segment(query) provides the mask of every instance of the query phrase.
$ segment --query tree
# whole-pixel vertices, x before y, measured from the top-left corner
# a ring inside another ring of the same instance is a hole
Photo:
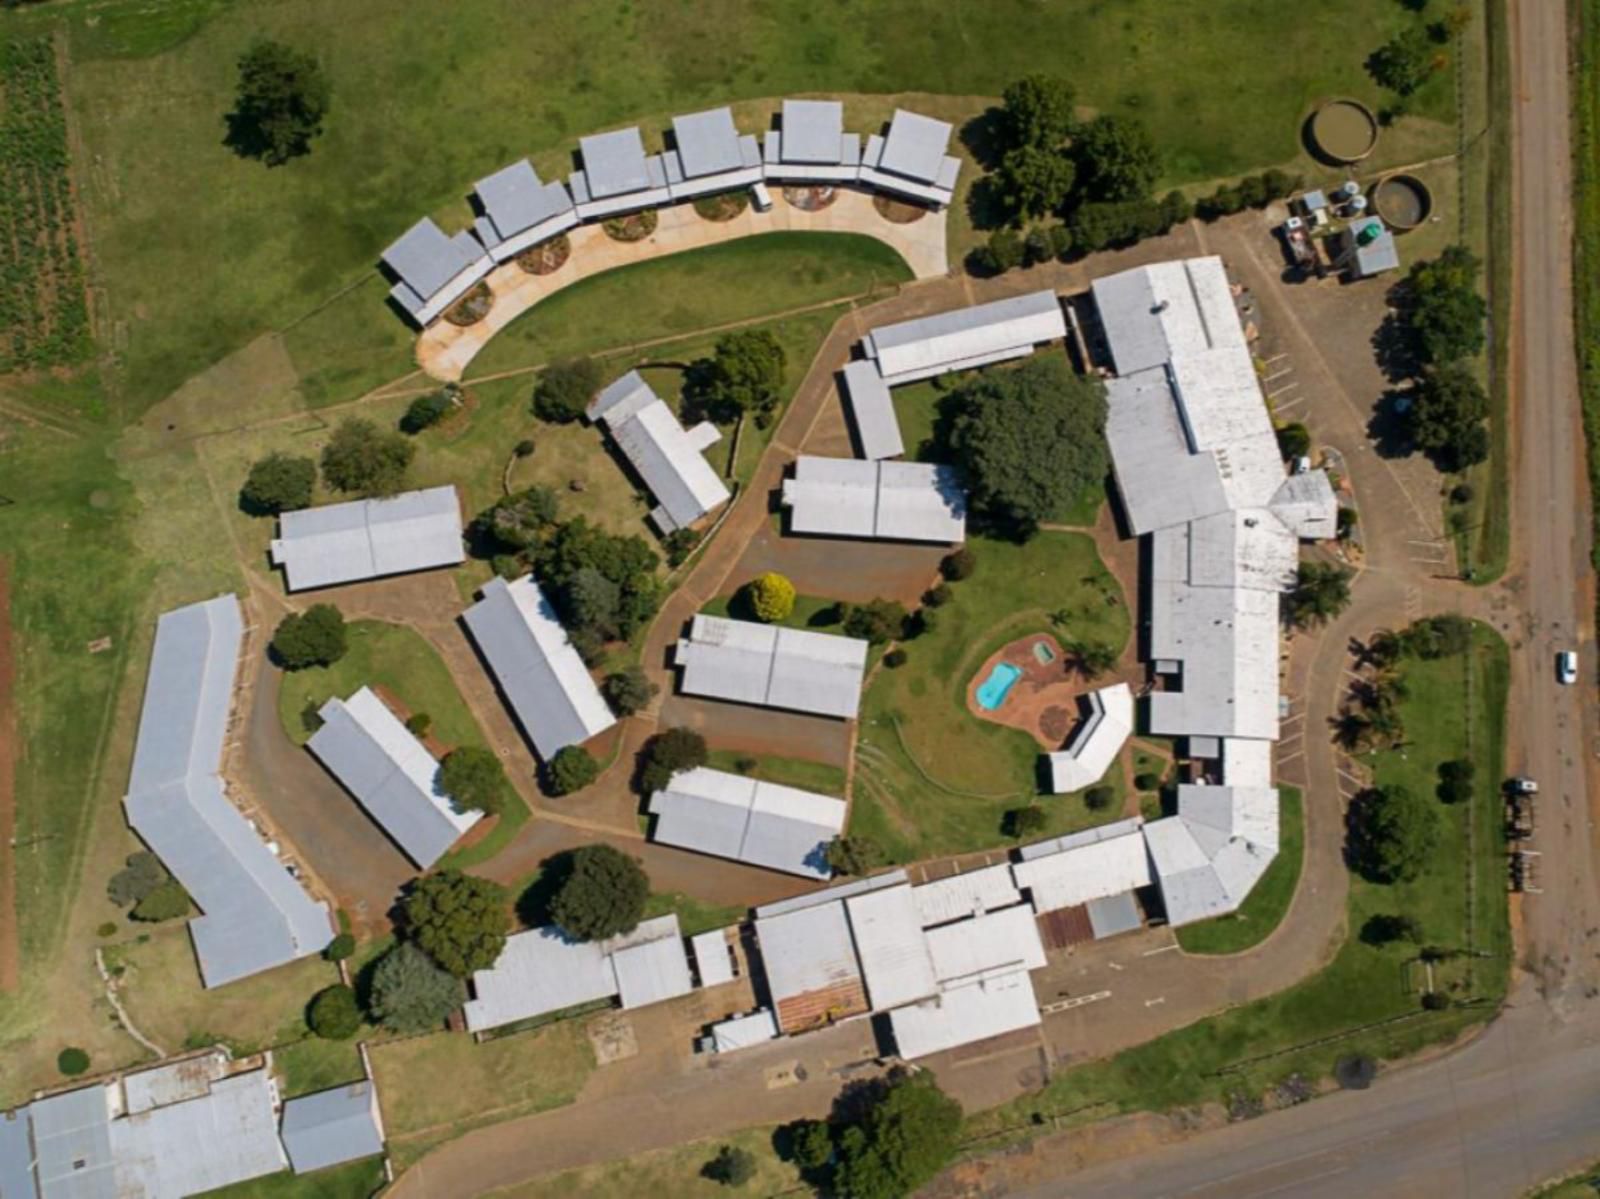
[[[441,389],[414,399],[400,419],[399,426],[403,432],[414,435],[439,423],[454,407],[454,401],[448,390]]]
[[[1349,835],[1352,860],[1364,877],[1381,884],[1415,879],[1431,857],[1438,841],[1439,833],[1435,811],[1429,804],[1401,785],[1396,784],[1367,790],[1350,806]]]
[[[57,1058],[57,1069],[64,1076],[73,1077],[83,1074],[90,1068],[91,1060],[86,1051],[77,1047],[69,1047],[60,1051]]]
[[[1403,97],[1410,96],[1447,63],[1448,58],[1432,44],[1426,30],[1420,25],[1407,28],[1368,56],[1367,69],[1377,83]]]
[[[908,614],[903,605],[893,600],[878,598],[863,604],[847,605],[842,624],[845,635],[878,644],[902,638],[905,634]]]
[[[962,1121],[961,1105],[942,1092],[931,1072],[893,1074],[856,1123],[845,1128],[839,1139],[839,1159],[833,1190],[856,1199],[896,1199],[915,1191],[934,1178],[954,1155]]]
[[[360,1030],[362,1017],[354,989],[341,983],[324,988],[313,997],[307,1012],[307,1023],[314,1034],[321,1038],[331,1040],[348,1040]]]
[[[1115,800],[1116,796],[1115,790],[1110,786],[1101,784],[1088,788],[1084,793],[1084,802],[1087,808],[1092,811],[1101,811],[1110,807]]]
[[[474,810],[490,815],[496,815],[503,809],[508,782],[503,765],[498,757],[486,747],[469,745],[456,748],[445,756],[438,771],[438,786],[451,799],[453,807],[459,812]]]
[[[515,493],[500,500],[489,510],[482,522],[497,541],[513,549],[524,550],[538,548],[557,520],[560,503],[559,495],[550,487],[534,486]]]
[[[1465,246],[1452,244],[1435,259],[1418,262],[1409,270],[1403,290],[1403,313],[1424,361],[1441,364],[1478,355],[1484,347],[1487,304],[1476,288],[1483,263]]]
[[[1104,386],[1097,379],[1073,374],[1062,355],[1037,357],[1012,370],[984,372],[953,395],[956,411],[950,434],[950,447],[965,472],[971,505],[992,520],[1025,537],[1104,479],[1110,464],[1103,430],[1107,412]]]
[[[735,331],[718,338],[712,358],[703,361],[686,396],[693,406],[720,419],[730,420],[746,414],[754,416],[762,427],[780,400],[787,360],[785,350],[774,334],[764,329]]]
[[[1285,597],[1286,614],[1291,623],[1301,629],[1320,626],[1341,613],[1349,603],[1352,573],[1349,569],[1332,564],[1316,562],[1302,562],[1299,567],[1295,586]]]
[[[405,728],[414,736],[420,739],[427,736],[432,726],[432,718],[427,712],[417,712],[407,717],[404,723]]]
[[[1146,199],[1161,171],[1159,156],[1151,139],[1142,124],[1135,120],[1104,114],[1090,121],[1078,131],[1071,150],[1077,163],[1078,193],[1086,201],[1113,202]]]
[[[641,667],[636,664],[606,676],[601,685],[602,694],[616,713],[622,716],[632,715],[644,709],[652,702],[659,689],[655,683],[651,682]]]
[[[831,1126],[824,1120],[801,1120],[791,1126],[791,1139],[794,1161],[802,1170],[809,1171],[820,1170],[830,1163],[834,1151]]]
[[[346,960],[355,954],[356,942],[354,936],[348,932],[341,932],[332,939],[324,949],[322,955],[325,960],[335,962]]]
[[[1336,521],[1336,535],[1339,541],[1344,541],[1350,539],[1359,523],[1359,511],[1352,507],[1340,505],[1337,510]]]
[[[322,452],[321,464],[324,477],[331,486],[341,491],[367,496],[390,496],[404,489],[407,471],[415,452],[414,444],[398,432],[380,430],[371,422],[357,417],[342,421]]]
[[[828,843],[825,850],[825,859],[829,867],[836,873],[848,876],[868,875],[873,870],[888,864],[888,855],[876,841],[862,836],[837,836]]]
[[[1007,810],[1003,818],[1004,831],[1011,837],[1020,839],[1042,831],[1047,823],[1047,816],[1043,808],[1036,803]]]
[[[317,469],[313,459],[274,452],[253,464],[240,493],[241,506],[254,515],[272,515],[285,511],[308,507],[312,501]]]
[[[565,605],[572,624],[592,631],[603,640],[612,640],[619,635],[622,588],[599,570],[589,565],[578,569],[567,582],[565,588]]]
[[[997,175],[999,193],[1011,213],[1022,218],[1036,218],[1060,209],[1073,189],[1076,173],[1074,161],[1058,148],[1028,144],[1009,149],[1002,157]]]
[[[1405,413],[1407,428],[1414,443],[1431,457],[1441,470],[1452,471],[1464,469],[1486,459],[1489,447],[1489,437],[1485,422],[1489,411],[1487,395],[1469,367],[1463,362],[1451,362],[1428,370],[1410,394],[1411,401]]]
[[[158,922],[177,918],[187,915],[190,909],[190,898],[183,886],[175,880],[168,880],[152,890],[135,904],[130,913],[132,919],[149,922]]]
[[[667,552],[667,560],[670,565],[676,567],[686,561],[690,554],[701,540],[701,534],[696,530],[688,528],[678,528],[667,534],[663,541],[663,545]]]
[[[777,623],[785,620],[793,613],[796,597],[795,585],[785,576],[776,572],[768,571],[750,580],[743,589],[743,597],[751,613],[757,620],[767,623]]]
[[[1438,799],[1449,804],[1468,802],[1474,796],[1475,764],[1471,759],[1455,759],[1441,763],[1437,769],[1439,780],[1437,791]]]
[[[636,859],[604,843],[581,847],[571,854],[571,871],[552,900],[550,911],[553,920],[564,932],[581,941],[593,941],[631,931],[642,917],[650,889],[649,879]]]
[[[404,927],[414,942],[440,966],[460,979],[493,965],[504,946],[510,922],[504,889],[490,880],[452,870],[443,870],[416,880],[401,902]]]
[[[1283,425],[1276,429],[1276,435],[1281,456],[1286,460],[1292,461],[1309,454],[1311,447],[1311,435],[1305,425],[1297,422]]]
[[[1023,260],[1024,250],[1021,238],[1015,230],[1009,227],[1002,227],[992,231],[985,245],[979,253],[980,262],[983,269],[998,274],[1019,266]]]
[[[273,655],[284,669],[291,670],[330,665],[343,657],[348,650],[346,624],[339,610],[331,604],[321,603],[310,606],[304,613],[292,613],[281,620],[270,643]]]
[[[1464,653],[1470,647],[1472,638],[1472,621],[1455,613],[1443,613],[1417,619],[1397,637],[1402,653],[1424,660],[1435,660]]]
[[[600,387],[602,375],[600,364],[587,356],[555,361],[541,374],[533,392],[531,407],[534,414],[544,421],[559,424],[570,423],[584,416],[586,408]]]
[[[439,1028],[461,1003],[465,995],[460,980],[434,963],[425,952],[409,942],[401,942],[381,957],[374,967],[371,986],[370,1011],[372,1018],[385,1028],[398,1033],[419,1033]]]
[[[1368,918],[1363,924],[1360,935],[1363,942],[1379,946],[1404,940],[1414,944],[1421,944],[1422,930],[1420,924],[1414,916],[1407,914],[1377,914]]]
[[[1071,135],[1075,121],[1075,90],[1071,83],[1058,76],[1031,74],[1014,82],[1003,90],[1001,109],[1003,132],[1010,146],[1057,148]]]
[[[1050,238],[1053,255],[1058,259],[1065,260],[1073,248],[1074,244],[1071,230],[1065,223],[1056,223],[1048,227],[1048,233]]]
[[[107,884],[107,896],[113,904],[122,907],[137,903],[171,878],[155,853],[147,851],[138,851],[126,857],[124,867],[111,876]]]
[[[908,659],[908,653],[902,648],[897,647],[884,655],[883,662],[885,666],[891,669],[897,669],[905,664]]]
[[[940,562],[940,573],[946,579],[953,582],[961,581],[970,577],[976,568],[976,556],[969,548],[962,547],[945,556]]]
[[[925,607],[938,608],[949,603],[954,597],[954,590],[946,583],[940,582],[923,594],[922,601]]]
[[[1135,775],[1134,782],[1135,788],[1142,792],[1153,792],[1159,790],[1162,783],[1162,775],[1152,771],[1144,771]]]
[[[239,75],[234,110],[224,118],[229,131],[224,142],[240,156],[256,159],[273,168],[309,152],[312,140],[320,134],[330,101],[330,88],[315,57],[275,41],[264,39],[256,41],[238,60]]]
[[[659,733],[646,742],[639,755],[638,784],[640,790],[647,795],[665,788],[677,772],[704,766],[708,758],[708,750],[704,737],[689,728],[675,727]]]
[[[569,795],[581,790],[593,783],[600,773],[600,763],[587,751],[579,745],[568,745],[559,750],[550,761],[548,771],[550,789],[555,796]]]
[[[744,1149],[729,1145],[722,1145],[716,1155],[702,1167],[701,1175],[709,1180],[731,1187],[742,1186],[755,1176],[756,1164],[753,1155]]]
[[[1051,260],[1054,256],[1053,244],[1048,230],[1043,226],[1033,226],[1028,231],[1024,239],[1025,265],[1031,267]]]
[[[1081,674],[1091,680],[1099,677],[1116,666],[1119,656],[1118,650],[1108,643],[1083,639],[1076,639],[1069,642],[1065,647]]]

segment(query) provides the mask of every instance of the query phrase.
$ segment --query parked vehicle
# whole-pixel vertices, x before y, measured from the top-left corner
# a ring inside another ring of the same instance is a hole
[[[1576,683],[1578,674],[1578,659],[1576,651],[1563,651],[1557,655],[1557,676],[1560,683],[1564,685],[1571,685]]]
[[[1526,776],[1518,776],[1510,780],[1511,788],[1514,793],[1521,795],[1533,795],[1538,793],[1539,786],[1536,780]]]

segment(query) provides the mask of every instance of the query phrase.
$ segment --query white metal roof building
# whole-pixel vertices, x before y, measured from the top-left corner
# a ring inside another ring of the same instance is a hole
[[[313,900],[270,851],[256,831],[227,798],[220,772],[243,626],[238,600],[230,594],[165,613],[158,622],[125,803],[129,824],[185,888],[203,914],[188,923],[205,986],[217,986],[323,950],[334,935],[326,906]]]
[[[833,874],[825,859],[826,845],[843,830],[848,806],[843,800],[726,772],[701,767],[675,774],[668,787],[651,795],[648,808],[656,818],[651,836],[654,841],[812,878],[827,879]]]
[[[955,544],[965,539],[966,497],[953,467],[887,460],[839,459],[802,455],[795,461],[794,476],[783,482],[782,503],[790,509],[790,530],[800,534]]]
[[[811,903],[764,915],[758,908],[755,926],[765,977],[780,1028],[786,1033],[800,1032],[835,1020],[865,1013],[869,1007],[849,921],[843,903],[833,891],[823,891]]]
[[[1011,869],[1017,885],[1029,893],[1034,911],[1039,914],[1083,904],[1151,885],[1151,867],[1141,830],[1142,820],[1135,817],[1024,847]]]
[[[1132,692],[1126,683],[1119,683],[1086,694],[1083,698],[1088,713],[1061,750],[1047,755],[1054,793],[1061,794],[1077,791],[1097,783],[1110,767],[1133,731],[1134,721],[1134,702]]]
[[[915,886],[911,890],[922,926],[926,928],[1013,906],[1022,902],[1022,896],[1015,883],[1009,863],[1001,863]]]
[[[1042,969],[1048,962],[1033,909],[1024,903],[926,930],[924,934],[935,977],[942,988],[967,982],[979,976],[1023,968],[1027,970]]]
[[[1042,1019],[1028,971],[1019,969],[953,986],[924,1001],[890,1011],[888,1016],[898,1055],[908,1061],[1041,1024]]]
[[[785,100],[782,104],[780,129],[766,133],[763,150],[765,178],[772,181],[790,181],[800,184],[855,183],[859,177],[861,154],[861,135],[843,132],[843,107],[841,102],[828,100]]]
[[[1259,786],[1212,786],[1184,785],[1179,788],[1177,815],[1145,825],[1145,836],[1170,923],[1177,926],[1235,911],[1275,858],[1279,845],[1278,793],[1275,788]]]
[[[392,498],[359,500],[282,513],[279,518],[279,537],[270,543],[272,561],[284,568],[287,588],[296,591],[458,564],[465,559],[459,501],[453,485],[402,493]]]
[[[856,951],[861,964],[870,1005],[874,1010],[885,1010],[929,996],[937,989],[937,976],[910,886],[897,886],[854,896],[844,900]]]
[[[771,1010],[763,1008],[749,1014],[733,1017],[712,1025],[710,1029],[715,1053],[724,1053],[752,1047],[773,1040],[780,1035],[776,1019]]]
[[[1066,337],[1065,315],[1056,292],[1047,289],[875,328],[864,339],[863,346],[868,358],[876,362],[886,384],[891,387],[947,373],[1028,356],[1039,345]]]
[[[38,1193],[33,1170],[34,1155],[30,1139],[30,1126],[27,1106],[13,1112],[0,1112],[0,1195],[7,1199],[37,1199]]]
[[[585,220],[602,219],[668,203],[672,200],[662,155],[646,155],[638,127],[632,127],[579,139],[583,168],[570,176],[569,187],[579,217]]]
[[[681,689],[687,694],[850,719],[858,712],[868,646],[864,640],[699,614],[694,617],[689,637],[678,640],[674,659],[681,672]]]
[[[636,371],[630,371],[603,390],[586,410],[590,421],[603,421],[616,443],[659,502],[650,517],[664,535],[690,526],[730,499],[728,487],[703,457],[702,451],[721,438],[719,431],[707,420],[686,431],[675,414]]]
[[[472,233],[464,230],[451,237],[446,235],[430,218],[423,218],[384,251],[380,259],[398,279],[388,295],[421,327],[428,325],[487,275],[495,263]]]
[[[731,954],[730,934],[737,934],[737,927],[729,927],[701,933],[690,938],[691,951],[694,956],[700,987],[712,987],[735,981],[736,975]]]
[[[859,182],[942,208],[951,202],[961,167],[960,159],[946,153],[953,129],[949,123],[897,108],[886,135],[870,135],[862,156]]]
[[[764,179],[761,149],[754,135],[739,135],[730,109],[726,106],[675,118],[672,122],[675,146],[663,156],[671,199],[677,201],[713,193],[747,187]]]
[[[904,444],[889,388],[875,362],[862,358],[851,362],[842,371],[843,394],[848,403],[863,459],[895,458],[904,453]]]
[[[370,1078],[346,1085],[287,1100],[283,1105],[280,1134],[294,1172],[301,1174],[383,1153],[384,1136],[376,1089]]]
[[[480,601],[466,610],[462,616],[524,732],[544,760],[549,761],[562,748],[585,741],[615,724],[615,719],[553,609],[530,574],[509,583],[497,577],[483,586]]]
[[[542,927],[511,935],[493,967],[473,973],[470,985],[472,996],[462,1007],[468,1031],[477,1032],[604,999],[620,998],[624,1008],[638,1007],[688,993],[692,986],[676,913],[642,921],[633,931],[599,942],[570,941],[557,927]]]
[[[483,816],[476,809],[458,812],[438,785],[439,763],[376,694],[364,686],[345,701],[332,696],[318,712],[324,723],[306,745],[418,867],[425,871]]]
[[[473,189],[483,213],[475,221],[474,228],[479,241],[486,247],[496,263],[505,262],[523,251],[565,232],[580,222],[571,197],[561,181],[542,182],[529,162],[524,158],[479,181]]]

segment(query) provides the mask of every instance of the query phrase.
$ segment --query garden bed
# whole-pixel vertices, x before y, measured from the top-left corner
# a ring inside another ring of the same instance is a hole
[[[797,209],[808,212],[817,212],[829,207],[838,199],[839,189],[832,186],[815,185],[811,186],[788,186],[783,189],[783,195],[786,202]]]
[[[693,206],[697,215],[710,222],[719,223],[732,220],[740,215],[748,208],[750,200],[748,191],[742,189],[699,197],[694,200]]]
[[[922,205],[897,199],[881,194],[873,196],[873,204],[878,214],[891,223],[904,225],[917,222],[929,214],[931,209]]]
[[[460,327],[466,327],[476,324],[486,316],[492,307],[493,296],[487,282],[480,282],[445,312],[444,317],[451,324]]]
[[[653,209],[647,209],[642,211],[604,221],[602,227],[606,235],[616,241],[628,243],[644,240],[655,232],[659,219],[657,211]]]
[[[553,273],[564,265],[570,256],[571,250],[570,238],[564,233],[519,253],[514,260],[519,268],[530,275],[541,276]]]

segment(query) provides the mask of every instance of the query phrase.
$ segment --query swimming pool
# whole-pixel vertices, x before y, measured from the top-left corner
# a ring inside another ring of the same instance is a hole
[[[989,675],[977,688],[976,699],[980,707],[987,711],[994,711],[1002,704],[1014,683],[1022,676],[1023,672],[1019,667],[1005,662],[1000,662],[993,667]]]

